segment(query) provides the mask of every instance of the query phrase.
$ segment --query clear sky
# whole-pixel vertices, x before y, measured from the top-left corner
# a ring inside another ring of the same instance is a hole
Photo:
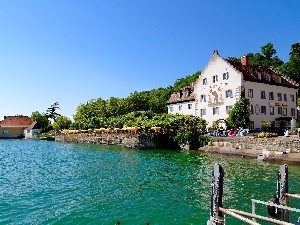
[[[300,1],[282,0],[221,1],[185,0],[0,0],[0,121],[4,116],[20,114],[30,116],[33,111],[45,112],[48,107],[55,102],[59,102],[61,115],[70,116],[74,114],[78,105],[100,97],[107,99],[112,96],[123,98],[135,91],[144,91],[173,85],[175,80],[192,74],[204,68],[214,49],[218,50],[220,55],[226,58],[230,56],[239,57],[249,52],[260,52],[262,46],[269,42],[273,43],[279,57],[286,62],[289,57],[291,45],[300,41]]]

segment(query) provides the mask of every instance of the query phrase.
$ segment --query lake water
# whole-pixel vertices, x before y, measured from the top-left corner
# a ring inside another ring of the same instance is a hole
[[[119,146],[88,145],[68,144],[36,140],[0,140],[0,224],[87,224],[114,225],[119,218],[122,225],[143,225],[149,221],[151,225],[182,225],[205,224],[209,217],[211,190],[211,173],[215,163],[221,163],[225,169],[223,206],[251,212],[251,198],[268,201],[275,192],[277,173],[279,165],[266,163],[248,159],[209,154],[205,154],[195,151],[145,150],[136,150],[123,148]],[[289,166],[289,189],[291,193],[300,193],[300,167]],[[227,224],[244,224],[227,215]],[[267,215],[265,206],[257,205],[257,211],[262,215]],[[292,199],[290,206],[300,208],[300,200]],[[292,212],[291,221],[293,222],[300,216]]]

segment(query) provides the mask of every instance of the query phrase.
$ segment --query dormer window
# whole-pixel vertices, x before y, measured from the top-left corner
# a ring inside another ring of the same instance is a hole
[[[185,91],[185,96],[187,99],[190,95],[190,89],[188,87]]]
[[[268,81],[271,81],[272,76],[270,74],[266,75],[268,76]]]
[[[260,81],[261,79],[261,74],[262,73],[258,72],[257,77]]]
[[[181,90],[177,92],[177,98],[180,99],[182,94]]]

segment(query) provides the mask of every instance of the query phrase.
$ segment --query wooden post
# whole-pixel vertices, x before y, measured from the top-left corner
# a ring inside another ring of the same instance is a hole
[[[221,165],[218,164],[214,164],[214,169],[212,173],[212,189],[211,202],[210,219],[208,222],[209,225],[223,225],[225,224],[224,217],[222,213],[219,209],[219,207],[223,207],[222,204],[223,185],[223,181],[224,171]]]
[[[289,197],[285,194],[288,193],[288,165],[284,164],[285,165],[281,165],[278,173],[278,177],[277,186],[279,205],[288,206],[289,204]],[[289,211],[286,209],[280,209],[279,207],[278,212],[278,219],[282,221],[289,222]]]

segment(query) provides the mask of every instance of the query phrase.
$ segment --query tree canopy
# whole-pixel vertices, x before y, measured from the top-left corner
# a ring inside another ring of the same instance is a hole
[[[234,104],[233,108],[229,111],[229,115],[227,119],[227,123],[232,127],[238,127],[236,126],[243,127],[248,127],[250,122],[250,100],[244,97],[240,97],[242,98]]]
[[[300,82],[300,43],[295,43],[291,45],[291,50],[289,54],[289,59],[290,60],[285,63],[277,56],[276,57],[277,52],[274,46],[271,42],[270,42],[265,45],[261,47],[261,52],[259,53],[250,53],[244,54],[248,57],[249,63],[250,65],[255,66],[273,67],[275,68],[281,73],[290,77],[298,82]],[[240,62],[240,58],[234,57],[228,57],[229,60],[234,60],[232,61]]]

